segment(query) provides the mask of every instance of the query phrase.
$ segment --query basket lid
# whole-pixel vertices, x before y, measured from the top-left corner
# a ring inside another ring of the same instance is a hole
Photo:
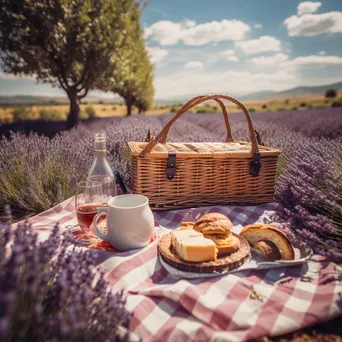
[[[231,158],[248,158],[252,157],[251,148],[251,143],[242,141],[226,142],[227,143],[217,142],[204,142],[200,143],[192,142],[172,142],[163,144],[161,143],[156,144],[154,148],[146,156],[150,158],[168,158],[168,152],[174,152],[177,154],[177,158],[212,158],[216,159]],[[147,144],[147,142],[128,142],[129,147],[132,155],[138,157]],[[261,145],[258,145],[261,156],[277,156],[280,154],[280,150],[278,149]]]

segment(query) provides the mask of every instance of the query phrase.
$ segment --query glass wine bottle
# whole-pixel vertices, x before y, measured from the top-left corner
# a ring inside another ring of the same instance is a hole
[[[105,133],[95,133],[94,140],[94,146],[95,154],[93,162],[91,167],[88,173],[88,180],[92,181],[101,182],[103,187],[103,190],[109,197],[117,195],[116,187],[116,183],[115,176],[111,167],[107,159],[106,138]]]

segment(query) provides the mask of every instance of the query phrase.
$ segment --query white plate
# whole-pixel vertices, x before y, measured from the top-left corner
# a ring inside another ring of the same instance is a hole
[[[260,251],[251,247],[252,257],[253,258],[257,259],[259,264],[269,264],[274,265],[276,264],[288,266],[301,264],[305,262],[312,257],[313,253],[312,249],[308,246],[304,246],[300,248],[293,247],[295,256],[295,260],[279,260],[271,261],[266,258]]]

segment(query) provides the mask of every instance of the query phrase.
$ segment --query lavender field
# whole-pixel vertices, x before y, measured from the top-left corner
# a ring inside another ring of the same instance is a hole
[[[341,250],[342,224],[342,108],[300,111],[286,111],[274,113],[251,113],[254,125],[266,145],[278,147],[282,150],[282,156],[279,161],[276,198],[284,207],[284,211],[280,212],[278,219],[286,222],[292,230],[294,239],[310,241],[317,252],[332,255]],[[148,116],[140,115],[127,118],[109,118],[81,124],[73,130],[64,132],[52,139],[35,135],[27,136],[13,132],[10,139],[3,138],[0,142],[0,204],[11,204],[13,217],[19,219],[36,214],[74,195],[77,182],[85,177],[93,156],[93,133],[104,131],[107,135],[107,144],[109,159],[113,167],[119,169],[128,185],[130,184],[130,158],[127,148],[127,141],[144,141],[150,128],[152,134],[157,134],[172,116]],[[225,136],[225,128],[221,114],[188,114],[176,122],[169,135],[169,141],[223,141]],[[230,118],[234,140],[248,140],[247,126],[243,116],[239,114],[231,114]]]

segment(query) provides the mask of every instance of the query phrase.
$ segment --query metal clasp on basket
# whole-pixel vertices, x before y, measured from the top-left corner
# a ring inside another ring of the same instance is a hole
[[[175,177],[176,173],[176,153],[174,152],[168,152],[167,166],[166,171],[166,175],[169,180],[171,180]]]
[[[251,174],[253,177],[257,177],[259,174],[260,169],[261,169],[260,152],[254,152],[253,154],[253,158],[251,170]]]

